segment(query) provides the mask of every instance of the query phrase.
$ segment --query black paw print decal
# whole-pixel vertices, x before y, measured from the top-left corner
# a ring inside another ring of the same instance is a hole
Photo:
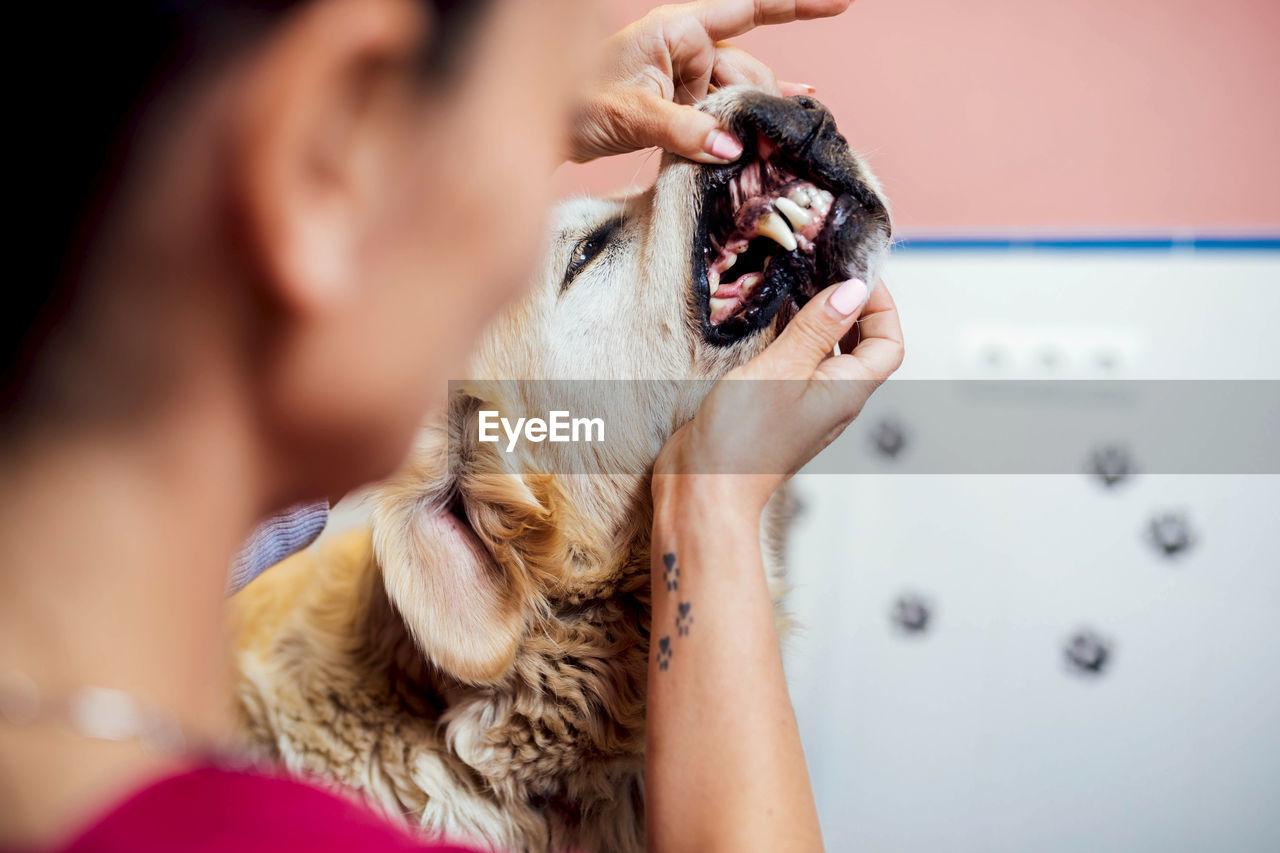
[[[1113,487],[1129,479],[1135,472],[1134,464],[1130,454],[1124,448],[1113,445],[1108,445],[1098,449],[1092,454],[1090,465],[1092,474],[1108,487]]]
[[[1069,639],[1064,651],[1068,664],[1079,672],[1087,674],[1100,674],[1106,666],[1111,656],[1110,643],[1092,631],[1083,630],[1078,632]]]
[[[1173,557],[1188,549],[1195,541],[1185,514],[1177,512],[1168,512],[1153,517],[1148,526],[1148,535],[1152,545],[1167,557]]]
[[[927,629],[931,614],[929,604],[918,595],[908,594],[898,598],[891,613],[891,619],[902,631],[909,633],[922,633]]]
[[[657,656],[658,665],[660,670],[664,671],[668,669],[672,656],[672,650],[669,636],[664,636],[659,641],[659,648]]]
[[[678,581],[680,573],[679,567],[676,564],[676,558],[673,552],[662,555],[665,566],[663,574],[663,580],[665,581],[668,591],[676,591],[678,588]]]
[[[872,440],[876,450],[882,455],[894,459],[903,450],[907,439],[905,427],[895,420],[887,419],[877,424],[872,435]]]
[[[678,604],[678,615],[676,620],[676,624],[679,635],[684,636],[688,635],[693,619],[691,615],[691,602],[682,602]]]

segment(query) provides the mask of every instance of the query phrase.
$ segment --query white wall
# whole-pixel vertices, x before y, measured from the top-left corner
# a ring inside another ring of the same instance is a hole
[[[792,541],[793,607],[807,631],[788,646],[789,672],[829,848],[834,851],[1273,851],[1280,846],[1280,476],[1139,476],[1109,489],[1087,476],[802,475],[797,483],[806,507]],[[924,253],[906,252],[894,257],[887,277],[902,313],[909,351],[900,376],[909,378],[1062,377],[1173,379],[1280,379],[1280,253]],[[1171,561],[1144,538],[1150,516],[1172,508],[1184,510],[1197,540]],[[1081,627],[1095,630],[1111,644],[1112,656],[1099,674],[1082,673],[1067,666],[1062,646]],[[926,597],[934,615],[926,631],[908,635],[889,620],[894,600],[908,591]]]

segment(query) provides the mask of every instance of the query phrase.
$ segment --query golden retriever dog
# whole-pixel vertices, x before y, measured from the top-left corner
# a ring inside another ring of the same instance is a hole
[[[737,86],[716,92],[701,104],[742,139],[748,150],[737,164],[710,167],[668,156],[652,189],[622,198],[572,200],[558,208],[534,290],[494,324],[479,347],[469,379],[454,384],[446,414],[425,428],[406,468],[371,497],[371,526],[300,554],[269,571],[237,596],[238,696],[244,736],[252,750],[303,776],[328,780],[437,836],[499,850],[633,851],[644,848],[643,754],[650,601],[650,467],[667,438],[694,414],[709,384],[762,350],[808,298],[831,283],[855,276],[876,282],[890,242],[890,219],[877,182],[837,131],[829,111],[811,98],[782,98]],[[480,412],[547,413],[558,409],[605,416],[607,443],[482,442]],[[780,496],[766,512],[760,529],[775,603],[783,593],[781,548],[787,506]],[[570,380],[618,380],[604,396]]]

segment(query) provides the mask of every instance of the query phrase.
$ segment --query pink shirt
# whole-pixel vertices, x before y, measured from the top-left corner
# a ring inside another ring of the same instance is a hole
[[[284,853],[295,850],[322,853],[365,851],[372,853],[475,853],[465,848],[426,843],[358,804],[318,788],[294,780],[257,773],[203,766],[159,780],[128,797],[65,847],[62,853],[155,853],[181,850],[193,853]]]

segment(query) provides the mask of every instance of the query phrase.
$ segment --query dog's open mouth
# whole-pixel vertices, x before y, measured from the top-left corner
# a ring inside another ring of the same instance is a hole
[[[727,193],[716,199],[713,228],[708,234],[707,257],[708,321],[714,327],[724,328],[727,320],[742,320],[748,328],[758,325],[754,322],[773,298],[779,276],[770,274],[785,265],[815,266],[816,240],[821,235],[835,197],[831,192],[787,170],[772,157],[777,148],[762,136],[757,144],[758,158],[744,166],[727,184]],[[717,234],[714,225],[727,226],[729,231]]]
[[[751,137],[746,155],[737,163],[703,170],[702,208],[695,248],[695,287],[704,303],[704,335],[711,343],[730,344],[778,319],[783,326],[812,296],[830,284],[856,276],[867,278],[869,255],[888,242],[889,222],[882,200],[859,180],[851,152],[825,112],[806,112],[777,98],[783,109],[757,110],[746,119]]]

